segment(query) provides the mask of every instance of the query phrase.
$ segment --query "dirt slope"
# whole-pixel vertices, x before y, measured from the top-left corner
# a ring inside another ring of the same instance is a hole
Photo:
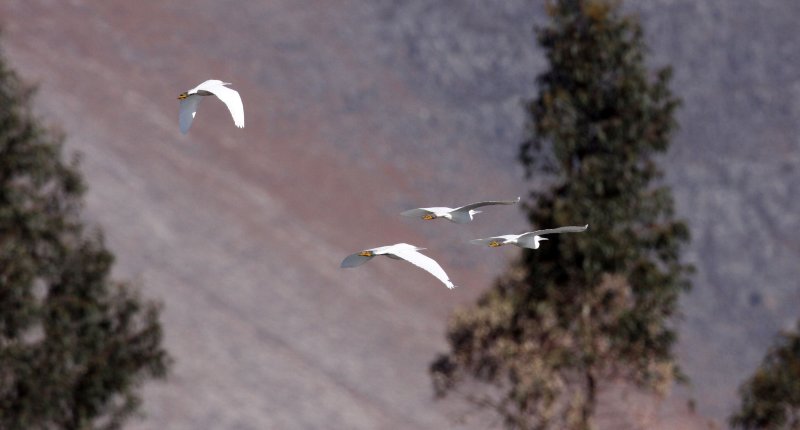
[[[524,126],[520,100],[534,93],[533,80],[544,64],[530,31],[532,21],[541,20],[541,6],[520,0],[490,6],[481,1],[249,0],[231,4],[210,0],[120,2],[13,0],[0,4],[5,52],[25,78],[41,84],[36,108],[67,133],[69,149],[81,151],[90,188],[86,214],[103,227],[118,259],[118,275],[139,280],[148,295],[164,301],[168,345],[177,360],[171,381],[146,387],[146,418],[130,427],[183,429],[206,428],[486,428],[480,417],[459,425],[453,419],[469,408],[457,401],[433,403],[426,368],[433,355],[444,348],[445,317],[453,307],[472,301],[515,251],[492,252],[463,244],[469,238],[521,229],[525,222],[516,210],[496,207],[468,227],[403,219],[396,213],[416,205],[457,204],[475,199],[516,197],[526,189],[513,156]],[[773,332],[797,317],[800,242],[797,235],[798,145],[797,49],[785,32],[800,14],[793,2],[727,3],[658,0],[631,10],[642,15],[656,64],[672,63],[676,70],[675,89],[686,101],[674,150],[665,160],[680,212],[689,218],[695,238],[687,257],[700,266],[694,293],[685,300],[680,357],[697,386],[663,405],[631,392],[609,391],[602,426],[686,428],[703,423],[683,410],[685,396],[696,395],[700,412],[719,418],[731,407],[735,386],[759,359]],[[376,261],[351,272],[337,269],[342,257],[358,249],[403,241],[428,247],[461,288],[450,292],[427,275],[395,261]],[[188,136],[179,135],[176,94],[207,78],[225,79],[244,95],[247,128],[235,129],[221,103],[205,102]],[[639,400],[645,418],[626,410],[632,396]]]

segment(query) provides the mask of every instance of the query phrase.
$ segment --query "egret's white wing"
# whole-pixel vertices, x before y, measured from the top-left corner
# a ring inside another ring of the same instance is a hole
[[[417,251],[425,249],[426,248],[420,248],[410,244],[406,243],[397,243],[397,244],[375,248],[374,248],[369,251],[374,251],[377,255],[391,253],[395,253],[395,251],[402,251],[406,250]]]
[[[396,250],[392,252],[392,254],[405,260],[418,267],[430,273],[446,285],[450,290],[456,287],[450,280],[448,276],[438,263],[431,258],[414,250],[408,249]]]
[[[189,94],[192,94],[202,90],[212,92],[212,89],[216,87],[227,85],[226,83],[220,80],[213,79],[207,80],[203,82],[194,88],[188,91]]]
[[[538,236],[534,232],[530,232],[524,234],[519,237],[517,241],[517,245],[524,248],[536,249],[536,243],[535,238]]]
[[[244,117],[243,104],[240,96],[238,92],[223,85],[203,85],[206,83],[199,85],[198,89],[207,91],[218,97],[221,101],[225,103],[229,110],[236,126],[240,128],[244,128]]]
[[[197,108],[203,97],[196,95],[191,95],[180,101],[179,114],[179,123],[180,129],[183,134],[187,133],[196,114]]]
[[[586,231],[588,228],[588,224],[584,226],[569,226],[561,227],[550,229],[539,230],[531,232],[525,234],[525,236],[530,235],[536,235],[541,236],[546,234],[563,233],[573,233]]]
[[[470,210],[485,206],[494,205],[509,205],[518,203],[520,200],[520,196],[516,200],[506,201],[486,201],[474,203],[460,207],[452,211],[457,211],[466,212]]]
[[[358,266],[368,261],[375,257],[369,257],[363,256],[358,253],[350,255],[343,260],[340,266],[342,268],[350,268]]]

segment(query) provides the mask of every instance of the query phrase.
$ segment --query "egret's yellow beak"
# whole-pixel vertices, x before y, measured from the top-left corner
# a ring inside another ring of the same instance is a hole
[[[360,256],[368,257],[372,257],[373,256],[373,252],[369,251],[363,251],[358,254]]]
[[[496,241],[493,241],[488,244],[489,247],[498,247],[503,245],[503,244]]]
[[[181,93],[177,98],[178,100],[182,100],[187,98],[188,96],[188,94],[186,93]]]
[[[435,215],[431,214],[427,214],[422,217],[423,220],[431,220],[436,218]]]

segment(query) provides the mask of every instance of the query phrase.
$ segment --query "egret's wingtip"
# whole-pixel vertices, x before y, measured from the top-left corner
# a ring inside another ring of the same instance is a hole
[[[357,266],[357,258],[355,258],[353,254],[349,256],[345,257],[340,264],[340,268],[352,268]]]

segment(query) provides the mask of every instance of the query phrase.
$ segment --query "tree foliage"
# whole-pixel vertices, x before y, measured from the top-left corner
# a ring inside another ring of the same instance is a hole
[[[481,395],[466,396],[479,404],[492,407],[503,417],[508,428],[590,428],[599,384],[612,379],[621,379],[661,391],[679,374],[671,351],[676,337],[670,322],[675,313],[679,294],[690,287],[687,277],[692,268],[680,261],[679,249],[690,237],[685,223],[674,219],[672,194],[661,182],[655,156],[666,151],[676,124],[672,116],[679,102],[669,91],[670,69],[647,72],[641,26],[635,18],[621,14],[617,3],[599,0],[559,0],[547,4],[551,22],[536,33],[551,67],[538,78],[539,95],[526,106],[530,120],[530,139],[521,146],[520,157],[529,179],[542,171],[553,186],[544,192],[532,191],[526,210],[532,229],[589,223],[586,233],[553,235],[539,250],[527,250],[474,306],[454,312],[448,327],[449,350],[430,366],[435,389],[440,396],[459,389],[466,377],[489,385]]]
[[[41,126],[30,110],[31,91],[0,56],[0,429],[117,429],[126,417],[137,409],[136,388],[148,377],[164,377],[169,360],[161,345],[162,332],[158,319],[158,306],[140,298],[130,285],[109,279],[114,256],[105,248],[99,232],[86,232],[79,215],[85,185],[77,168],[77,160],[65,161],[62,152],[62,138]]]
[[[771,348],[760,367],[756,371],[740,388],[741,404],[740,409],[730,419],[731,426],[736,428],[751,429],[800,429],[800,323],[798,323],[798,331],[781,334],[776,345]]]

